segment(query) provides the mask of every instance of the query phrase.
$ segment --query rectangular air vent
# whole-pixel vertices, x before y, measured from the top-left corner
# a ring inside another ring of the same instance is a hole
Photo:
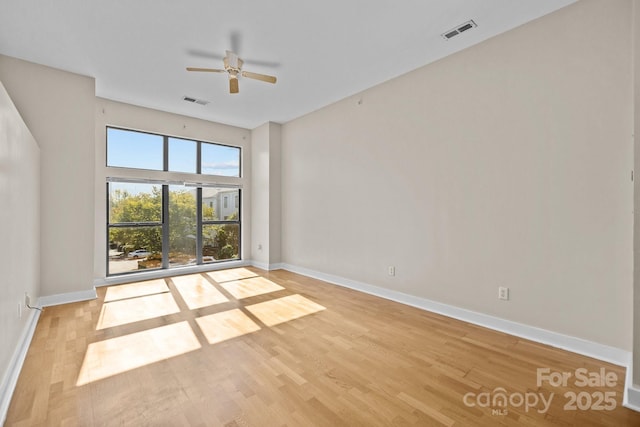
[[[185,101],[198,104],[201,105],[206,105],[210,102],[209,101],[198,99],[192,97],[186,96],[184,96],[183,99]]]
[[[441,34],[442,37],[446,40],[448,40],[462,33],[463,32],[468,30],[477,26],[475,22],[471,20],[461,24],[454,28]]]

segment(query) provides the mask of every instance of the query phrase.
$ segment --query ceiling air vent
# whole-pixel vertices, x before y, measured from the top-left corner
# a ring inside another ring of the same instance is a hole
[[[184,96],[183,99],[185,101],[198,104],[201,105],[205,105],[209,104],[209,101],[198,99],[192,97],[186,96]]]
[[[441,35],[445,40],[448,40],[462,33],[463,32],[468,30],[477,26],[477,24],[472,20],[471,20],[459,25],[451,30],[447,31]]]

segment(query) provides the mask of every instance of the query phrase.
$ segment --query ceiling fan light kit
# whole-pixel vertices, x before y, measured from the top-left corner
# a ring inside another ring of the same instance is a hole
[[[198,72],[225,73],[224,72],[228,73],[230,93],[239,93],[239,86],[238,81],[240,76],[269,83],[276,84],[277,78],[273,76],[245,71],[241,70],[244,63],[244,61],[237,56],[238,55],[231,51],[226,51],[226,55],[223,60],[224,69],[199,68],[197,67],[186,67],[187,71]]]

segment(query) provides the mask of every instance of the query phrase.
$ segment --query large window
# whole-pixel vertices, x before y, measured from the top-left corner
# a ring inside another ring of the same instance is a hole
[[[108,217],[107,221],[108,247],[108,275],[127,273],[143,270],[169,268],[240,259],[240,211],[241,191],[238,184],[218,183],[215,176],[240,177],[240,148],[107,127],[107,167],[146,170],[144,178],[128,178],[122,170],[107,179]],[[176,172],[193,175],[188,182],[175,181]]]

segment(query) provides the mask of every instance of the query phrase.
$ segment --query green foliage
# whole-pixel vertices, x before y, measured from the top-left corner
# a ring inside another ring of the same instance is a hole
[[[161,206],[162,196],[162,189],[154,186],[151,193],[140,193],[134,196],[127,191],[118,189],[110,193],[110,214],[112,223],[149,222],[160,222],[162,217],[162,210]]]
[[[239,246],[239,226],[227,224],[217,226],[216,245],[219,249],[217,259],[229,259],[238,258]],[[232,220],[237,220],[237,213],[234,213],[227,219]]]
[[[218,259],[230,259],[237,258],[237,246],[235,249],[232,245],[228,244],[227,244],[219,250],[218,257]]]
[[[193,194],[185,190],[179,191],[171,191],[169,195],[170,200],[169,205],[169,240],[171,251],[180,252],[184,252],[188,254],[195,254],[196,242],[196,200]]]
[[[213,207],[209,206],[203,206],[202,211],[204,220],[205,219],[215,219],[216,217],[215,211]]]

